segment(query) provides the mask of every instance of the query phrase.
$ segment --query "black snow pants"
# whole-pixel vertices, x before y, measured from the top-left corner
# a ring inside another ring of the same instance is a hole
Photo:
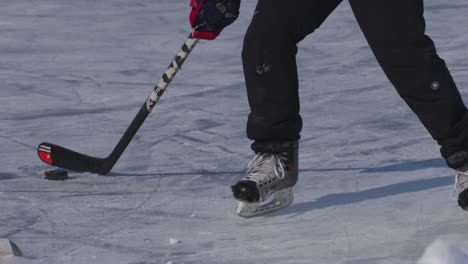
[[[442,156],[446,158],[457,151],[468,150],[468,113],[455,84],[444,62],[437,54],[432,40],[425,34],[424,5],[423,0],[349,0],[351,6],[359,25],[380,65],[394,87],[441,147]],[[297,44],[321,25],[333,10],[340,4],[343,0],[259,0],[251,23],[246,33],[242,55],[250,110],[247,127],[247,136],[254,141],[279,141],[299,139],[302,123],[299,111],[298,82],[296,60]]]

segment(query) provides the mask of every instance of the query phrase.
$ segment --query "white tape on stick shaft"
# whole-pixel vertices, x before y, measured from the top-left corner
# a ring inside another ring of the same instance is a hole
[[[149,113],[154,107],[159,100],[159,99],[166,90],[168,85],[173,79],[179,70],[181,69],[182,65],[185,61],[190,53],[198,42],[198,39],[193,38],[192,34],[186,39],[186,40],[181,49],[177,54],[165,72],[148,98],[146,102],[146,107]]]

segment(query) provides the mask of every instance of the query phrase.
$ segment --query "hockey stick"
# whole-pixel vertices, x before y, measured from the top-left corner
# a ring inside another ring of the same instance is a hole
[[[151,93],[114,149],[108,157],[104,158],[91,157],[57,145],[48,143],[41,143],[38,147],[38,154],[40,159],[47,164],[66,169],[85,172],[90,172],[100,174],[106,174],[111,170],[126,148],[134,136],[167,88],[169,84],[173,79],[199,40],[195,39],[191,33],[183,45],[181,49],[177,54]]]

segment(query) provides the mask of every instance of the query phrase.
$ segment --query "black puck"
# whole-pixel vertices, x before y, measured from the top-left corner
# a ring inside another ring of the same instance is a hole
[[[45,179],[47,180],[62,181],[68,179],[68,172],[64,170],[47,170],[49,171],[45,171]]]

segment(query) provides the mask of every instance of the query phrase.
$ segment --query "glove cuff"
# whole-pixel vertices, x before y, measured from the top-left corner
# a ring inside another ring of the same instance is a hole
[[[193,35],[193,37],[198,39],[213,40],[220,35],[221,31],[219,32],[208,32],[198,31],[194,31],[192,35]]]

